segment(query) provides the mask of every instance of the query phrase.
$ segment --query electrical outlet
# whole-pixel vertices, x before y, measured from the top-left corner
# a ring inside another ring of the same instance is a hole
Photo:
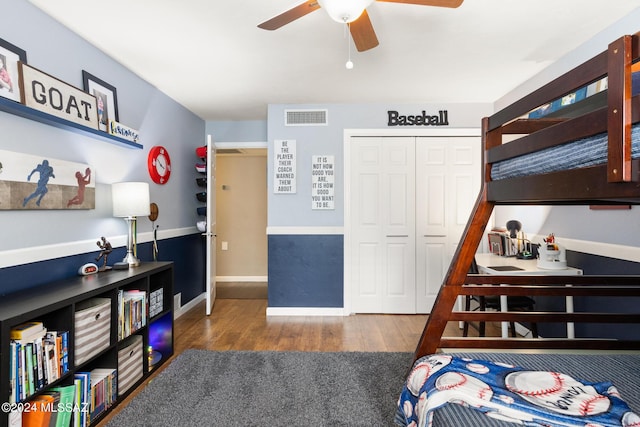
[[[228,250],[228,242],[226,241],[222,241],[221,244],[221,250],[225,251]]]

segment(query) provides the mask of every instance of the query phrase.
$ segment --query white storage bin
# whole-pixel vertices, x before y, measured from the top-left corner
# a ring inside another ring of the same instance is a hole
[[[109,347],[110,343],[111,309],[111,299],[105,298],[92,298],[81,302],[76,305],[75,320],[74,347],[74,354],[75,366],[78,366],[103,350]]]
[[[143,341],[141,335],[134,335],[126,339],[124,346],[118,352],[118,395],[121,396],[141,378],[143,374]]]

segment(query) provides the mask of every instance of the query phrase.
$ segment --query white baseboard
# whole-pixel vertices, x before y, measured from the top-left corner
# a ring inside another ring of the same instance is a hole
[[[349,315],[344,308],[337,308],[329,307],[325,308],[319,307],[268,307],[266,313],[267,317],[272,316],[345,316]]]
[[[216,282],[268,282],[268,276],[216,276]]]
[[[182,315],[195,307],[202,301],[206,300],[206,293],[202,293],[184,305],[180,307],[174,307],[174,319],[178,318]]]

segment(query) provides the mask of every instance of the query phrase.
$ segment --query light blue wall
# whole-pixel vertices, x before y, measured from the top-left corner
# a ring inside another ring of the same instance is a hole
[[[479,128],[482,117],[492,114],[492,104],[429,104],[407,105],[358,104],[289,105],[281,104],[269,106],[267,123],[259,122],[207,122],[206,131],[217,142],[249,143],[266,140],[268,149],[268,296],[270,309],[298,307],[333,309],[343,307],[344,245],[342,226],[344,222],[344,130],[362,129],[387,131],[391,129],[404,131],[425,129],[425,126],[388,126],[388,110],[394,110],[403,115],[421,115],[423,110],[429,115],[437,115],[440,110],[448,111],[448,128]],[[335,210],[313,210],[311,204],[311,160],[313,155],[334,155],[335,179]],[[293,194],[275,194],[273,190],[274,172],[274,144],[275,140],[296,140],[296,154],[297,192]],[[317,126],[287,126],[284,121],[285,110],[327,110],[327,125]]]
[[[267,135],[267,121],[256,121],[208,121],[206,124],[206,131],[207,135],[212,135],[214,142],[228,142],[243,143],[247,142],[252,143],[266,141]]]
[[[195,169],[195,148],[205,142],[205,125],[204,121],[52,19],[26,1],[0,0],[3,16],[0,37],[26,51],[28,64],[71,85],[82,88],[82,69],[116,87],[120,122],[139,131],[144,150],[126,148],[79,134],[56,128],[0,111],[0,149],[88,164],[95,170],[96,208],[91,210],[15,211],[0,211],[0,267],[88,252],[96,253],[95,240],[104,235],[116,245],[124,245],[126,230],[124,220],[112,217],[110,184],[124,180],[150,182],[151,201],[158,203],[160,213],[157,222],[160,239],[180,237],[197,232]],[[147,154],[153,145],[164,145],[170,154],[173,166],[170,181],[164,186],[151,183],[147,169]],[[146,217],[139,219],[138,233],[143,239],[151,236],[151,223]]]
[[[633,206],[631,210],[616,210],[594,211],[585,206],[525,207],[511,207],[501,206],[496,209],[496,225],[502,226],[510,219],[519,219],[523,224],[523,229],[529,233],[545,235],[552,233],[563,238],[636,247],[640,246],[640,207]],[[608,44],[622,36],[640,31],[640,7],[630,14],[562,58],[496,102],[496,110],[500,109],[592,57],[607,49]],[[609,255],[615,257],[615,253]]]
[[[383,105],[359,104],[353,105],[331,104],[327,105],[270,105],[268,112],[268,183],[269,307],[273,310],[295,307],[311,307],[330,310],[344,307],[344,241],[343,237],[344,209],[344,130],[360,129],[386,132],[390,129],[406,131],[425,129],[425,126],[388,126],[388,110],[394,110],[403,115],[421,115],[423,110],[429,115],[437,115],[440,110],[448,111],[448,128],[479,128],[482,117],[492,113],[492,104],[447,104]],[[313,210],[311,203],[311,161],[313,155],[334,155],[335,181],[335,210]],[[297,178],[295,194],[275,194],[273,190],[274,174],[274,140],[296,140],[296,168]],[[327,110],[327,126],[286,126],[284,122],[285,110]]]
[[[344,214],[343,203],[344,172],[343,162],[344,129],[401,129],[403,130],[428,128],[424,126],[387,126],[388,116],[386,111],[393,110],[403,115],[419,115],[423,110],[430,115],[438,114],[440,110],[448,110],[449,128],[479,128],[482,117],[492,113],[492,104],[444,104],[390,105],[374,104],[270,105],[268,111],[268,210],[268,227],[342,226]],[[333,155],[335,163],[335,210],[311,210],[311,163],[312,155]],[[275,140],[295,140],[297,156],[297,194],[274,194],[273,189],[274,167],[273,145]],[[312,110],[326,109],[328,126],[284,126],[285,109]]]
[[[414,105],[352,104],[294,104],[269,104],[267,121],[210,121],[206,123],[206,133],[212,135],[214,142],[228,142],[241,143],[267,142],[268,152],[268,226],[272,227],[343,226],[343,145],[345,129],[399,129],[406,130],[411,127],[387,126],[387,110],[395,110],[408,115],[420,114],[423,109],[429,114],[436,114],[440,110],[448,110],[449,128],[479,128],[481,119],[493,112],[493,105],[486,103],[471,103],[467,104],[418,104]],[[311,156],[321,154],[334,155],[336,171],[336,178],[335,210],[321,211],[311,209]],[[291,195],[273,194],[273,147],[274,141],[280,139],[297,140],[297,193]],[[328,126],[286,126],[284,122],[285,109],[302,110],[327,110]],[[424,126],[413,126],[412,129],[424,129]]]
[[[77,211],[0,211],[0,220],[3,225],[0,251],[89,239],[93,240],[100,235],[122,235],[127,231],[122,220],[111,217],[110,183],[126,180],[151,182],[147,170],[147,154],[152,145],[164,145],[170,154],[173,166],[171,178],[165,186],[151,183],[151,199],[159,205],[160,213],[157,223],[163,231],[195,226],[197,218],[195,207],[195,147],[203,143],[205,132],[204,121],[44,14],[28,2],[8,0],[0,0],[0,6],[4,12],[1,37],[26,51],[28,64],[76,87],[82,88],[82,70],[86,70],[116,87],[120,122],[139,131],[144,149],[140,150],[121,147],[5,113],[0,112],[1,148],[8,150],[88,164],[95,170],[96,194],[96,209]],[[147,219],[140,223],[140,232],[150,230],[151,225]]]

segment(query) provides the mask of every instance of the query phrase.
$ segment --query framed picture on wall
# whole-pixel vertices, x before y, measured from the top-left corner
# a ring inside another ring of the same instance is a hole
[[[10,99],[17,102],[22,102],[19,84],[18,61],[25,63],[27,62],[26,52],[14,45],[0,38],[0,96]]]
[[[108,129],[109,120],[119,121],[117,105],[117,97],[116,88],[84,70],[82,72],[85,91],[95,96],[97,100],[98,121],[99,129],[106,132]]]

